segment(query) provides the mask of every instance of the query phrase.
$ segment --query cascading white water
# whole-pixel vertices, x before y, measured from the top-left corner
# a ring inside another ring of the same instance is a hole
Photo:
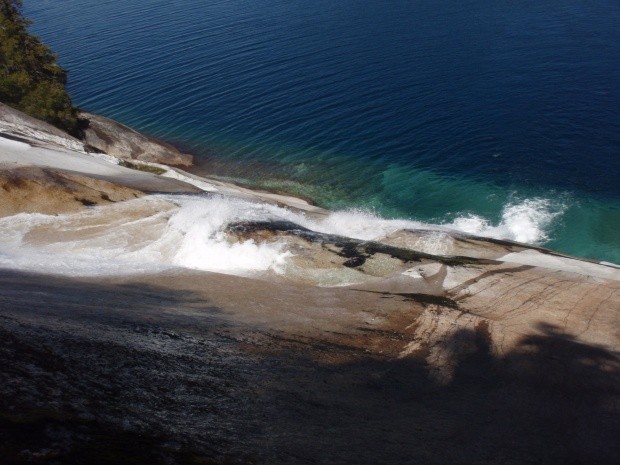
[[[24,213],[0,219],[0,267],[72,275],[107,275],[151,272],[174,267],[244,275],[262,271],[283,272],[287,259],[291,255],[284,242],[257,243],[252,240],[234,242],[227,239],[226,226],[236,222],[286,220],[317,232],[339,235],[364,240],[379,239],[401,229],[424,229],[455,230],[484,236],[536,243],[546,238],[546,229],[559,213],[551,211],[548,201],[536,199],[506,206],[500,223],[495,225],[478,216],[462,216],[449,224],[435,225],[408,220],[387,220],[368,212],[354,210],[333,212],[321,220],[282,207],[217,196],[188,196],[158,195],[70,214],[56,216]],[[442,254],[441,245],[438,241],[436,251],[430,243],[428,252]]]

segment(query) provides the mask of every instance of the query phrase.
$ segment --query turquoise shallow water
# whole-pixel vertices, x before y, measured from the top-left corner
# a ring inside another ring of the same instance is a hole
[[[176,143],[198,154],[203,171],[253,186],[286,191],[310,198],[327,208],[365,208],[384,216],[456,225],[461,229],[534,242],[574,255],[620,263],[620,27],[620,7],[616,1],[547,0],[515,2],[483,0],[391,1],[347,0],[339,1],[268,0],[195,2],[190,0],[65,1],[25,0],[25,13],[35,21],[31,29],[52,46],[70,73],[70,89],[77,104]]]

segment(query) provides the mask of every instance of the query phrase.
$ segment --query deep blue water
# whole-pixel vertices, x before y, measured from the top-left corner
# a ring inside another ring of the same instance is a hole
[[[507,206],[520,204],[531,222],[542,231],[534,237],[545,245],[574,255],[620,262],[620,3],[616,0],[251,0],[203,1],[181,0],[62,0],[25,0],[24,13],[35,21],[31,29],[58,53],[61,64],[70,71],[69,88],[77,104],[188,148],[200,155],[203,171],[250,185],[282,190],[309,197],[327,208],[367,208],[387,217],[403,217],[438,223],[475,215],[494,224],[523,221],[523,217],[507,218]]]

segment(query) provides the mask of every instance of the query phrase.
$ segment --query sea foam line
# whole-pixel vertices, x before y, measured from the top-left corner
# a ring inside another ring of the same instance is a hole
[[[257,243],[252,240],[232,242],[226,233],[227,226],[236,222],[286,220],[320,233],[334,234],[362,240],[378,240],[401,229],[434,229],[445,232],[453,230],[490,237],[534,242],[544,240],[550,223],[560,213],[552,211],[549,202],[538,199],[507,205],[498,224],[494,225],[483,218],[471,215],[458,218],[450,224],[435,225],[411,220],[383,219],[373,213],[353,210],[332,212],[322,219],[275,205],[215,195],[190,196],[158,195],[75,213],[55,216],[36,214],[21,214],[0,219],[0,266],[71,275],[103,275],[154,272],[170,268],[183,268],[243,275],[266,271],[282,273],[291,254],[284,241]],[[426,244],[426,252],[443,254],[441,241]],[[127,222],[127,215],[131,211],[133,220]],[[136,210],[142,214],[136,219]]]

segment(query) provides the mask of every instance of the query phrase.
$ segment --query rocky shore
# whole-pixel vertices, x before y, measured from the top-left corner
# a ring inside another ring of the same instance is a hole
[[[132,251],[167,228],[179,207],[175,197],[158,197],[153,194],[223,198],[288,209],[309,222],[244,220],[228,223],[220,233],[228,247],[247,244],[288,253],[283,267],[240,275],[209,272],[176,266],[154,271],[87,276],[51,274],[36,268],[20,268],[18,255],[0,258],[0,365],[0,455],[7,464],[217,463],[292,464],[434,464],[617,463],[620,458],[620,361],[619,356],[620,268],[578,259],[533,246],[442,231],[399,230],[369,241],[319,231],[308,226],[329,216],[329,212],[287,196],[252,191],[190,174],[164,164],[185,165],[192,161],[182,154],[165,155],[141,134],[105,119],[87,115],[91,123],[82,142],[0,104],[0,238],[11,239],[17,230],[24,234],[17,243],[52,255],[63,245],[100,244],[114,224],[114,236]],[[25,213],[46,215],[38,224],[16,223]],[[147,171],[120,166],[119,159],[130,160]]]
[[[171,145],[144,135],[124,125],[105,117],[81,111],[78,116],[83,123],[84,143],[89,147],[107,154],[123,159],[136,160],[149,162],[162,163],[167,165],[188,166],[192,164],[192,155],[184,154]]]

